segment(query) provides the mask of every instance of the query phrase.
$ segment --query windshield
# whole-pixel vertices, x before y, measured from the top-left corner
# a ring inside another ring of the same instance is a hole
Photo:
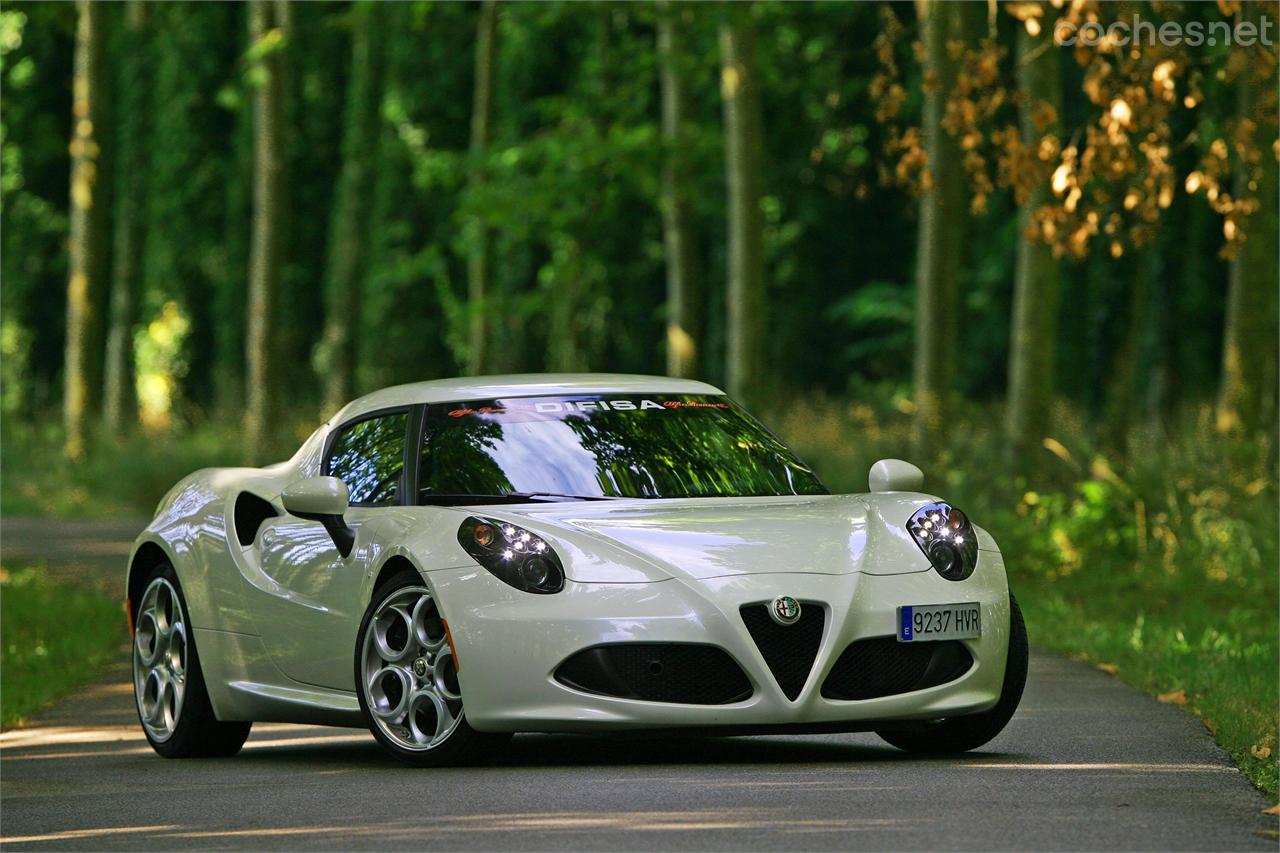
[[[429,405],[426,412],[418,494],[422,503],[467,503],[469,497],[484,498],[673,498],[828,494],[820,480],[795,454],[736,404],[721,396],[620,394],[504,398]]]

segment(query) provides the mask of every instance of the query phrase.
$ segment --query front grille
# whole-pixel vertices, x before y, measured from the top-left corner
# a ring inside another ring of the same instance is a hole
[[[964,644],[955,640],[903,643],[891,636],[857,641],[847,647],[833,666],[822,687],[821,693],[824,698],[839,700],[862,700],[904,693],[944,684],[965,674],[973,664],[972,656]]]
[[[580,691],[608,696],[649,701],[705,705],[730,704],[748,699],[753,691],[749,680],[741,668],[725,650],[711,645],[674,643],[613,643],[584,649],[567,658],[556,670],[555,677],[558,682]]]
[[[801,618],[792,625],[780,625],[771,618],[767,604],[746,605],[740,608],[742,618],[777,683],[787,698],[793,701],[798,697],[806,682],[821,643],[825,620],[825,613],[821,603],[801,602]]]

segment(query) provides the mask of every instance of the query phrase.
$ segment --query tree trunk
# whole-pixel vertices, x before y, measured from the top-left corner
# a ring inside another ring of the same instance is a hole
[[[1248,186],[1253,178],[1247,165],[1238,161],[1233,194],[1236,199],[1256,198],[1260,207],[1244,222],[1243,241],[1230,264],[1221,381],[1216,420],[1220,432],[1252,436],[1265,430],[1274,439],[1276,428],[1276,371],[1277,331],[1276,302],[1278,271],[1277,185],[1275,88],[1274,70],[1275,58],[1268,63],[1250,63],[1237,80],[1237,119],[1254,122],[1253,142],[1258,158],[1257,188]],[[1241,17],[1259,24],[1260,3],[1245,3]],[[1255,72],[1269,74],[1266,80],[1255,79]],[[1274,47],[1260,46],[1255,49],[1274,51]]]
[[[123,40],[125,54],[121,59],[119,115],[117,138],[118,163],[113,263],[104,374],[104,421],[109,434],[117,437],[132,424],[136,416],[136,391],[134,383],[132,336],[141,284],[141,265],[146,234],[144,212],[147,194],[147,154],[145,147],[149,94],[147,54],[147,5],[141,0],[130,0],[126,7]]]
[[[946,104],[957,83],[961,62],[949,53],[949,43],[964,42],[969,30],[965,17],[984,10],[979,4],[928,1],[919,3],[925,49],[925,74],[931,81],[924,94],[922,133],[930,180],[920,204],[917,246],[917,290],[914,373],[915,396],[915,442],[917,454],[926,455],[930,440],[943,426],[953,377],[956,346],[959,272],[963,262],[963,240],[967,214],[965,178],[962,153],[957,141],[943,127]]]
[[[728,215],[728,253],[726,293],[726,383],[731,394],[747,404],[760,403],[765,385],[765,288],[763,252],[762,177],[762,116],[755,58],[755,32],[750,19],[750,5],[729,5],[719,36],[722,59],[721,86],[723,105]]]
[[[666,262],[667,306],[668,315],[666,330],[668,375],[694,378],[699,372],[699,348],[702,331],[702,284],[693,211],[689,199],[689,175],[686,144],[688,140],[687,119],[689,108],[684,78],[684,65],[687,60],[682,28],[668,0],[663,0],[658,5],[657,44],[660,77],[664,155],[661,204]]]
[[[250,43],[268,51],[260,60],[264,73],[253,99],[254,135],[253,202],[246,326],[246,367],[245,446],[249,461],[257,461],[270,427],[272,388],[271,354],[274,334],[273,312],[281,274],[283,243],[281,229],[285,202],[283,138],[284,104],[284,57],[282,44],[270,45],[274,31],[286,39],[284,0],[252,0],[249,9]]]
[[[470,144],[471,164],[468,182],[474,188],[484,180],[482,161],[490,141],[495,63],[495,38],[497,14],[496,0],[482,0],[477,27],[474,61],[475,65]],[[488,350],[488,312],[486,302],[491,288],[488,232],[483,220],[477,219],[471,223],[473,230],[467,264],[468,286],[468,372],[474,375],[484,372],[490,360]]]
[[[71,160],[69,232],[69,266],[64,367],[64,397],[65,455],[74,460],[83,456],[92,377],[96,372],[91,362],[98,356],[93,347],[95,294],[101,291],[103,240],[102,208],[98,175],[103,112],[102,57],[104,45],[106,6],[86,0],[79,0],[75,43],[73,90],[73,133],[70,145]]]
[[[360,322],[362,281],[368,269],[368,244],[372,194],[371,183],[378,139],[381,62],[377,42],[380,37],[380,11],[376,2],[352,6],[352,64],[348,88],[342,152],[343,162],[336,191],[330,230],[327,291],[329,302],[320,364],[325,380],[325,413],[330,416],[353,397],[357,332]]]
[[[1047,173],[1038,176],[1033,190],[1020,208],[1019,225],[1020,230],[1015,276],[1009,361],[1007,425],[1010,451],[1017,464],[1023,465],[1046,436],[1055,387],[1055,363],[1059,265],[1049,244],[1033,235],[1033,213],[1053,200]],[[1018,82],[1025,99],[1020,106],[1021,141],[1034,153],[1044,135],[1061,135],[1062,92],[1060,51],[1053,43],[1048,27],[1036,38],[1020,27],[1018,35]],[[1052,107],[1053,121],[1044,127],[1037,126],[1035,118],[1041,105]]]

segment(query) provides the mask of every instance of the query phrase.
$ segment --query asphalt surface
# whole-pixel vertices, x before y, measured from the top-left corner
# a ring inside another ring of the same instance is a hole
[[[393,762],[363,731],[268,724],[256,726],[241,755],[228,759],[170,762],[151,753],[136,723],[124,650],[120,664],[98,682],[52,708],[29,727],[0,733],[0,843],[6,849],[279,848],[338,849],[399,847],[490,850],[705,849],[991,849],[1277,850],[1277,819],[1261,814],[1268,803],[1230,763],[1199,722],[1175,706],[1160,704],[1092,667],[1035,651],[1024,704],[1006,731],[983,751],[959,757],[916,757],[894,750],[870,734],[685,740],[519,735],[498,763],[476,768],[416,771]],[[121,565],[104,544],[120,531],[75,525],[65,531],[5,520],[0,526],[4,561],[40,550],[30,537],[65,540],[56,547],[75,558],[74,576],[86,582]],[[92,554],[67,544],[76,538],[97,548]]]

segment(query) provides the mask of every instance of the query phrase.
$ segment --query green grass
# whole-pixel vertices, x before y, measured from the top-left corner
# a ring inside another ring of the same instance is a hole
[[[1277,760],[1280,584],[1277,539],[1277,482],[1266,438],[1249,441],[1218,436],[1207,409],[1185,413],[1164,436],[1134,431],[1125,458],[1100,446],[1071,409],[1054,412],[1054,435],[1033,461],[1033,474],[1013,475],[1005,464],[1001,409],[973,407],[958,413],[936,459],[917,460],[926,473],[925,489],[956,503],[997,538],[1027,620],[1032,642],[1099,665],[1129,683],[1197,714],[1249,778],[1274,801],[1277,796]],[[773,419],[780,431],[836,490],[865,490],[869,464],[884,456],[911,459],[909,405],[879,406],[812,400]]]
[[[106,662],[119,653],[121,645],[127,641],[125,622],[119,603],[94,592],[71,586],[53,584],[44,579],[40,568],[28,567],[14,570],[0,569],[0,723],[9,728],[89,680]]]

